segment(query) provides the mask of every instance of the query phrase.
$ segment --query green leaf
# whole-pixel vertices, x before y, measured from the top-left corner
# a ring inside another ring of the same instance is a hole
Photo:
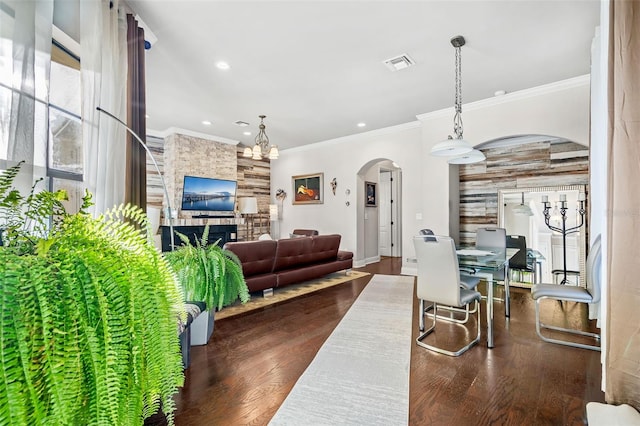
[[[69,215],[61,203],[67,195],[63,192],[36,191],[35,184],[27,198],[10,189],[18,170],[13,168],[0,176],[0,217],[5,220],[8,244],[0,248],[0,425],[53,424],[139,425],[161,406],[171,422],[175,405],[173,396],[184,381],[177,330],[177,319],[184,314],[184,301],[174,271],[141,231],[147,224],[145,213],[135,206],[120,206],[96,219],[84,213]],[[87,192],[83,206],[88,207],[91,197]]]

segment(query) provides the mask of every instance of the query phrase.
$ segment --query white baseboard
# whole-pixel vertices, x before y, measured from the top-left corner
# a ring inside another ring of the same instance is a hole
[[[401,269],[401,274],[404,275],[417,276],[417,266],[405,266],[403,265]]]

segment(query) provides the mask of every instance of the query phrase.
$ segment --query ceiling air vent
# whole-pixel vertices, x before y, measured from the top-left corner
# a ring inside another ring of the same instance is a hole
[[[392,71],[396,71],[404,69],[409,67],[415,64],[415,61],[406,54],[403,54],[396,57],[388,59],[382,62]]]
[[[249,123],[239,120],[235,121],[234,120],[234,124],[238,126],[244,127],[248,127],[249,125]]]

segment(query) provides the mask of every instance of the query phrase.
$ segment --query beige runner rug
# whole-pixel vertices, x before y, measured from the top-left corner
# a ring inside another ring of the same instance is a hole
[[[308,281],[302,283],[274,289],[273,296],[264,297],[260,295],[252,297],[250,301],[243,305],[238,303],[238,304],[223,308],[221,311],[215,313],[215,320],[217,321],[254,310],[297,297],[359,278],[370,275],[369,273],[352,270],[346,273],[344,272],[338,272],[330,274],[322,278]]]
[[[381,275],[376,274],[367,285],[338,325],[320,349],[312,362],[297,382],[271,421],[271,425],[375,425],[388,426],[407,425],[409,417],[409,372],[412,342],[412,316],[414,277]]]

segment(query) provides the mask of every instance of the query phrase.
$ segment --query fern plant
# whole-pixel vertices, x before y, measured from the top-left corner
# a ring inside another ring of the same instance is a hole
[[[138,207],[125,206],[117,208],[95,219],[85,212],[91,201],[87,193],[80,214],[67,214],[62,204],[66,196],[64,192],[33,191],[25,198],[10,187],[17,173],[18,166],[0,175],[0,225],[5,231],[4,245],[0,249],[0,372],[0,425],[68,425],[77,424],[106,425],[139,425],[161,407],[172,424],[174,405],[172,397],[184,380],[177,330],[177,320],[184,312],[182,296],[173,271],[143,232],[148,226],[146,216]]]
[[[235,254],[218,246],[219,240],[212,244],[207,244],[209,231],[209,227],[205,226],[202,237],[194,246],[184,234],[176,233],[184,244],[172,252],[165,253],[166,258],[176,273],[183,290],[185,300],[191,300],[204,302],[208,309],[220,309],[233,303],[238,299],[245,304],[250,298],[248,289],[242,273],[241,263]]]

